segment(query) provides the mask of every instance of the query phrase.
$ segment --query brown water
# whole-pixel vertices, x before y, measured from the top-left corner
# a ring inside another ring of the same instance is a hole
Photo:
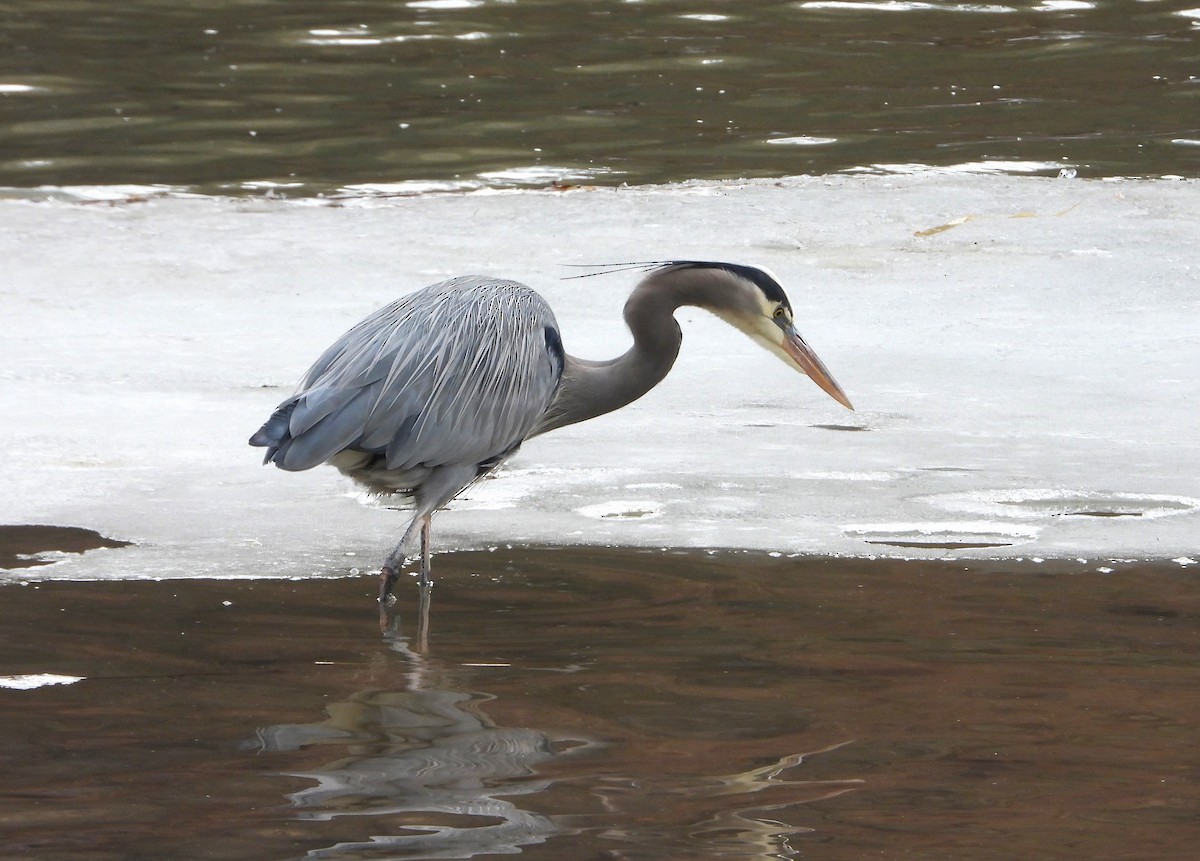
[[[49,583],[0,589],[0,675],[50,673],[87,677],[76,684],[0,692],[4,719],[0,763],[0,857],[70,859],[383,859],[491,857],[514,852],[536,859],[1189,858],[1200,840],[1200,603],[1193,574],[1180,568],[1126,567],[1106,576],[1009,567],[596,550],[532,550],[440,556],[428,653],[418,655],[404,632],[380,638],[368,580]]]
[[[14,525],[0,524],[0,569],[16,569],[51,564],[59,558],[60,554],[80,553],[99,548],[113,548],[129,546],[128,542],[108,538],[91,529],[46,525]]]
[[[903,2],[808,2],[680,0],[513,0],[419,0],[415,2],[283,0],[134,1],[32,0],[0,6],[0,186],[163,183],[211,192],[242,193],[278,185],[289,195],[312,195],[359,184],[404,184],[400,188],[609,183],[817,174],[889,164],[963,165],[984,162],[1047,174],[1075,166],[1081,176],[1200,176],[1200,18],[1195,2]]]

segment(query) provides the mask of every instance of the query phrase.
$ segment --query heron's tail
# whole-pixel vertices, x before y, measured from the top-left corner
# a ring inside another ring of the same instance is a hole
[[[249,445],[257,447],[266,447],[267,451],[263,461],[264,465],[273,461],[282,466],[282,456],[286,451],[292,440],[289,428],[291,414],[298,403],[294,399],[286,402],[278,407],[267,421],[249,440]]]

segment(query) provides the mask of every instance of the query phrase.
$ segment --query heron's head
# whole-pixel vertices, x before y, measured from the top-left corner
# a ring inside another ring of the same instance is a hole
[[[695,303],[715,314],[779,357],[790,366],[806,374],[824,391],[845,407],[853,409],[849,399],[819,358],[796,329],[793,309],[782,287],[774,275],[765,268],[746,265],[715,262],[679,261],[663,266],[663,272],[679,273],[677,277],[694,279],[701,292]]]

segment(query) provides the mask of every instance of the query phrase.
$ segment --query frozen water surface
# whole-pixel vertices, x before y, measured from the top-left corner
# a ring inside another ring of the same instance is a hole
[[[401,529],[402,515],[366,500],[330,467],[296,475],[262,467],[246,440],[326,345],[366,313],[404,293],[453,274],[479,272],[516,278],[540,289],[556,310],[568,351],[591,358],[614,356],[629,344],[619,311],[635,280],[630,273],[566,281],[568,264],[697,257],[761,263],[785,280],[803,331],[857,406],[852,414],[724,324],[693,308],[680,311],[685,346],[673,373],[644,399],[614,414],[531,441],[502,471],[435,519],[439,549],[478,548],[505,542],[749,548],[787,553],[954,558],[1191,558],[1200,524],[1200,435],[1197,431],[1200,298],[1200,184],[1189,181],[1096,181],[927,173],[618,189],[366,197],[337,201],[182,199],[136,189],[10,194],[0,202],[2,278],[0,522],[83,526],[137,546],[93,551],[11,577],[309,576],[373,569]]]

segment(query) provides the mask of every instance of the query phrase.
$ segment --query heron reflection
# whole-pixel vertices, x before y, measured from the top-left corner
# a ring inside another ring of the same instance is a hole
[[[460,858],[520,852],[521,847],[540,843],[567,831],[551,817],[522,808],[520,798],[543,792],[553,781],[538,776],[538,767],[554,758],[591,744],[588,740],[551,736],[535,729],[497,726],[482,710],[492,695],[454,690],[454,672],[412,650],[405,638],[397,637],[392,646],[412,661],[400,689],[367,689],[327,706],[325,720],[307,724],[276,725],[258,730],[257,744],[261,752],[288,752],[321,745],[338,753],[322,767],[287,773],[291,776],[313,780],[314,785],[286,796],[296,809],[295,818],[312,822],[351,816],[384,817],[395,833],[336,844],[308,852],[305,857],[321,859]]]

